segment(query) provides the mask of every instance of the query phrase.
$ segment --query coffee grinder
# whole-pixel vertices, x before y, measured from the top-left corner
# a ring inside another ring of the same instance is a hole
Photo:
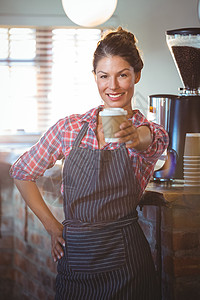
[[[164,180],[183,179],[183,157],[186,133],[200,132],[200,28],[181,28],[183,29],[170,30],[166,32],[166,36],[167,44],[171,53],[179,74],[183,83],[183,87],[179,89],[179,95],[172,95],[167,98],[168,103],[167,122],[167,126],[166,130],[168,131],[170,140],[168,148],[176,153],[176,159],[171,159],[169,157],[164,165],[161,169],[154,172],[154,180]],[[154,97],[158,100],[163,97],[166,98],[166,95],[152,95],[150,98],[150,102]]]

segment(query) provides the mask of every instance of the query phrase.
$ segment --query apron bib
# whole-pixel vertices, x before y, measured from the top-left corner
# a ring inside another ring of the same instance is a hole
[[[109,221],[115,221],[126,216],[135,215],[135,209],[138,203],[139,188],[139,184],[137,184],[135,176],[127,151],[124,144],[119,148],[115,150],[99,150],[87,149],[79,147],[80,143],[88,128],[88,123],[85,123],[80,131],[70,152],[65,162],[63,170],[64,204],[65,220],[77,220],[83,222],[87,222],[91,223]]]

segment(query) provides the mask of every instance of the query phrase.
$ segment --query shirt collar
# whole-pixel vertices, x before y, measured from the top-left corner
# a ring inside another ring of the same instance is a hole
[[[95,123],[97,122],[97,118],[99,111],[101,111],[103,109],[103,105],[101,105],[97,107],[90,110],[85,114],[81,117],[80,121],[82,122]]]

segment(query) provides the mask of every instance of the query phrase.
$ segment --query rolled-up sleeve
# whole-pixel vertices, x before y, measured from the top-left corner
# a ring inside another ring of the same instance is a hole
[[[165,150],[167,148],[169,141],[168,133],[165,131],[163,127],[155,123],[151,122],[145,122],[141,125],[146,126],[148,126],[151,132],[152,138],[152,142],[146,150],[142,151],[141,152],[141,153],[146,159],[151,161],[152,163],[156,163],[156,162]]]
[[[138,151],[133,148],[129,148],[128,150],[137,179],[138,178],[141,191],[141,195],[144,190],[148,184],[149,180],[153,174],[155,165],[157,161],[162,154],[168,147],[169,139],[168,134],[163,127],[153,122],[148,121],[138,110],[133,119],[133,125],[137,127],[143,126],[147,126],[150,130],[152,137],[152,143],[148,147],[148,148],[142,151]]]
[[[27,151],[19,157],[15,163],[11,166],[10,171],[10,176],[16,179],[22,180],[35,181],[38,177],[42,176],[47,169],[53,166],[58,159],[62,158],[63,154],[62,153],[62,138],[61,140],[63,122],[60,120],[48,130],[43,135],[38,142],[34,145]]]
[[[148,147],[147,149],[142,151],[138,151],[139,154],[151,164],[157,163],[156,162],[168,146],[169,140],[168,134],[162,126],[155,123],[147,120],[143,114],[139,111],[136,111],[136,112],[132,120],[134,126],[138,127],[143,126],[147,126],[150,130],[152,138],[152,142]],[[136,150],[132,149],[135,155]]]

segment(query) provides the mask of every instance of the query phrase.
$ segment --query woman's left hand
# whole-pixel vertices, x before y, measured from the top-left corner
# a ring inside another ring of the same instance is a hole
[[[148,126],[144,125],[138,126],[140,127],[135,127],[130,120],[127,120],[120,125],[120,131],[119,131],[114,135],[119,139],[119,143],[126,143],[126,148],[133,148],[137,150],[138,151],[143,151],[147,149],[148,147],[152,142],[153,138],[150,130]]]
[[[138,131],[136,127],[134,126],[130,120],[128,120],[124,122],[120,125],[120,128],[121,130],[115,134],[115,138],[116,137],[119,139],[119,143],[126,143],[126,148],[136,148],[140,143],[140,141]]]

